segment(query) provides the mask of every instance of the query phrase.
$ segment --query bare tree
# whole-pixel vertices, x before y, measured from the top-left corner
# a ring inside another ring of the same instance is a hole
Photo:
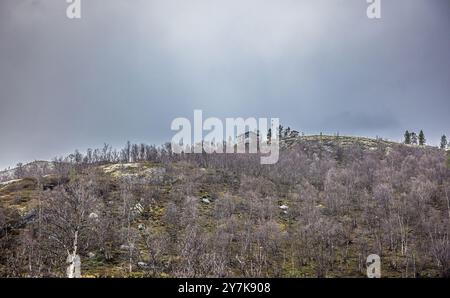
[[[66,187],[58,187],[55,191],[51,192],[49,198],[45,201],[43,209],[43,221],[42,232],[49,241],[47,248],[62,257],[65,253],[71,269],[67,271],[67,277],[79,277],[77,266],[71,266],[73,262],[78,262],[79,258],[79,254],[86,251],[95,237],[92,234],[95,217],[94,215],[97,199],[95,195],[93,182],[90,177],[73,179]]]

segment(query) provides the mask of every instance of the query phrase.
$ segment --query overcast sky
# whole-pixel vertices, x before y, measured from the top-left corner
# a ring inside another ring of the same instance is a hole
[[[82,20],[69,20],[66,16],[66,0],[0,0],[0,168],[38,159],[45,159],[90,147],[100,147],[104,142],[121,147],[127,140],[157,144],[170,140],[174,134],[169,127],[174,117],[193,118],[193,109],[202,109],[206,117],[279,117],[283,124],[308,134],[321,132],[384,137],[399,141],[406,129],[418,131],[423,128],[430,142],[436,144],[443,133],[450,135],[450,0],[382,0],[382,20],[371,20],[366,17],[367,0],[82,0]]]

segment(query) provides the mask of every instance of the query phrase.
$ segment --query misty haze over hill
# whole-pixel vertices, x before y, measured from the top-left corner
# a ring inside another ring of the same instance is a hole
[[[379,136],[399,141],[404,131],[425,129],[429,143],[437,145],[442,134],[449,132],[448,112],[450,108],[450,40],[448,36],[450,4],[447,0],[409,0],[383,1],[381,20],[369,20],[366,15],[367,2],[358,0],[336,1],[247,0],[243,1],[181,1],[177,0],[145,1],[97,0],[83,1],[82,19],[74,21],[66,18],[67,2],[56,0],[1,0],[0,5],[0,125],[1,129],[0,168],[34,160],[48,160],[57,155],[99,146],[105,141],[117,148],[128,141],[162,144],[171,138],[170,124],[174,117],[192,117],[193,109],[203,109],[206,117],[279,117],[282,123],[311,134],[339,132],[343,135]]]

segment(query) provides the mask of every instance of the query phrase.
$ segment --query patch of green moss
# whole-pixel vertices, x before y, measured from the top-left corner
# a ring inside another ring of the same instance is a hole
[[[156,221],[160,220],[164,214],[165,212],[165,208],[162,206],[155,206],[151,208],[150,213],[150,218]]]

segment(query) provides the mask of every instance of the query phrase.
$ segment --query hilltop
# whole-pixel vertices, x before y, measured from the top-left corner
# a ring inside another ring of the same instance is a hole
[[[18,170],[20,172],[24,172],[28,173],[33,172],[48,172],[53,170],[53,163],[48,161],[33,161],[35,162],[31,162],[24,165],[20,165],[20,170],[16,167],[12,169],[1,171],[0,172],[0,182],[16,179],[17,174]]]

